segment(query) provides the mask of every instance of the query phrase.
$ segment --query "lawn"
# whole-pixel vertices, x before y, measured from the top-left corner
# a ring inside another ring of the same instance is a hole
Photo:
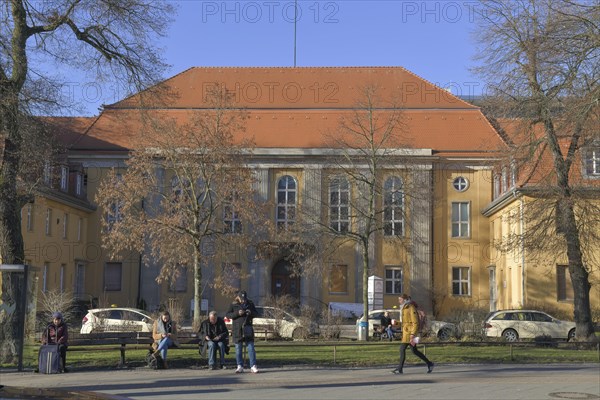
[[[530,342],[512,344],[475,342],[469,343],[455,342],[453,343],[432,343],[421,345],[420,349],[431,359],[437,363],[585,363],[600,362],[600,351],[597,345],[586,346],[559,342],[547,346]],[[361,366],[393,365],[398,362],[398,343],[378,342],[354,342],[350,341],[328,342],[256,342],[257,359],[261,366],[297,366],[301,365],[338,366],[352,367]],[[92,348],[76,347],[67,353],[67,364],[75,369],[113,368],[118,366],[120,354],[118,346],[97,346]],[[197,347],[187,346],[180,349],[170,349],[168,357],[170,367],[189,367],[205,365],[205,361],[200,361]],[[147,350],[145,346],[128,346],[126,352],[126,362],[129,367],[141,367],[145,365],[144,361]],[[26,346],[23,362],[24,369],[33,368],[37,365],[37,346]],[[226,364],[235,365],[234,347],[226,358]],[[421,362],[408,351],[407,356],[407,364]]]

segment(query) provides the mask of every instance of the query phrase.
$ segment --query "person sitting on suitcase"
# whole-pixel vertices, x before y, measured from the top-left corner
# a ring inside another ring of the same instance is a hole
[[[46,328],[42,335],[42,345],[53,344],[57,344],[62,362],[62,372],[66,373],[68,370],[66,367],[66,353],[68,345],[68,329],[67,324],[63,320],[63,315],[59,312],[54,312],[52,316],[53,320]]]
[[[164,368],[167,369],[167,349],[176,345],[177,330],[175,322],[171,320],[170,313],[165,310],[155,322],[153,328],[153,338],[156,344],[156,351],[153,353],[162,357]]]

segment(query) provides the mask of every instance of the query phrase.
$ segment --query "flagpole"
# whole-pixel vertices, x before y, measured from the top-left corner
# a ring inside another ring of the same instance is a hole
[[[298,12],[297,5],[297,0],[295,0],[294,4],[295,6],[294,28],[294,62],[293,64],[295,68],[296,66],[296,47],[297,27],[297,10]]]

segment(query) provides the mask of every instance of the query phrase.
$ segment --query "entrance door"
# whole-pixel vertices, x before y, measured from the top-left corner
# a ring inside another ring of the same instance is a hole
[[[300,278],[296,276],[292,277],[290,276],[292,272],[292,268],[289,262],[282,259],[276,263],[272,270],[271,277],[272,286],[271,291],[272,295],[276,297],[287,295],[300,300]]]

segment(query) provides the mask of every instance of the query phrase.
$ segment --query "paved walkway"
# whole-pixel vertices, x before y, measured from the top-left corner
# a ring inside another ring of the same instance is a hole
[[[295,367],[290,369],[274,368],[264,368],[257,374],[236,374],[231,370],[209,371],[205,369],[172,369],[160,371],[143,369],[100,371],[72,371],[67,374],[47,375],[3,371],[0,376],[0,398],[19,398],[10,394],[27,388],[27,393],[35,392],[42,398],[53,398],[53,393],[41,393],[38,388],[60,389],[62,395],[54,398],[98,399],[102,398],[123,399],[236,399],[301,399],[306,400],[329,399],[333,400],[372,399],[459,399],[463,400],[476,399],[600,399],[600,364],[563,364],[541,365],[523,364],[501,365],[436,365],[432,374],[427,374],[424,366],[406,366],[403,376],[390,373],[391,368],[321,368]],[[69,397],[68,392],[79,391]]]

